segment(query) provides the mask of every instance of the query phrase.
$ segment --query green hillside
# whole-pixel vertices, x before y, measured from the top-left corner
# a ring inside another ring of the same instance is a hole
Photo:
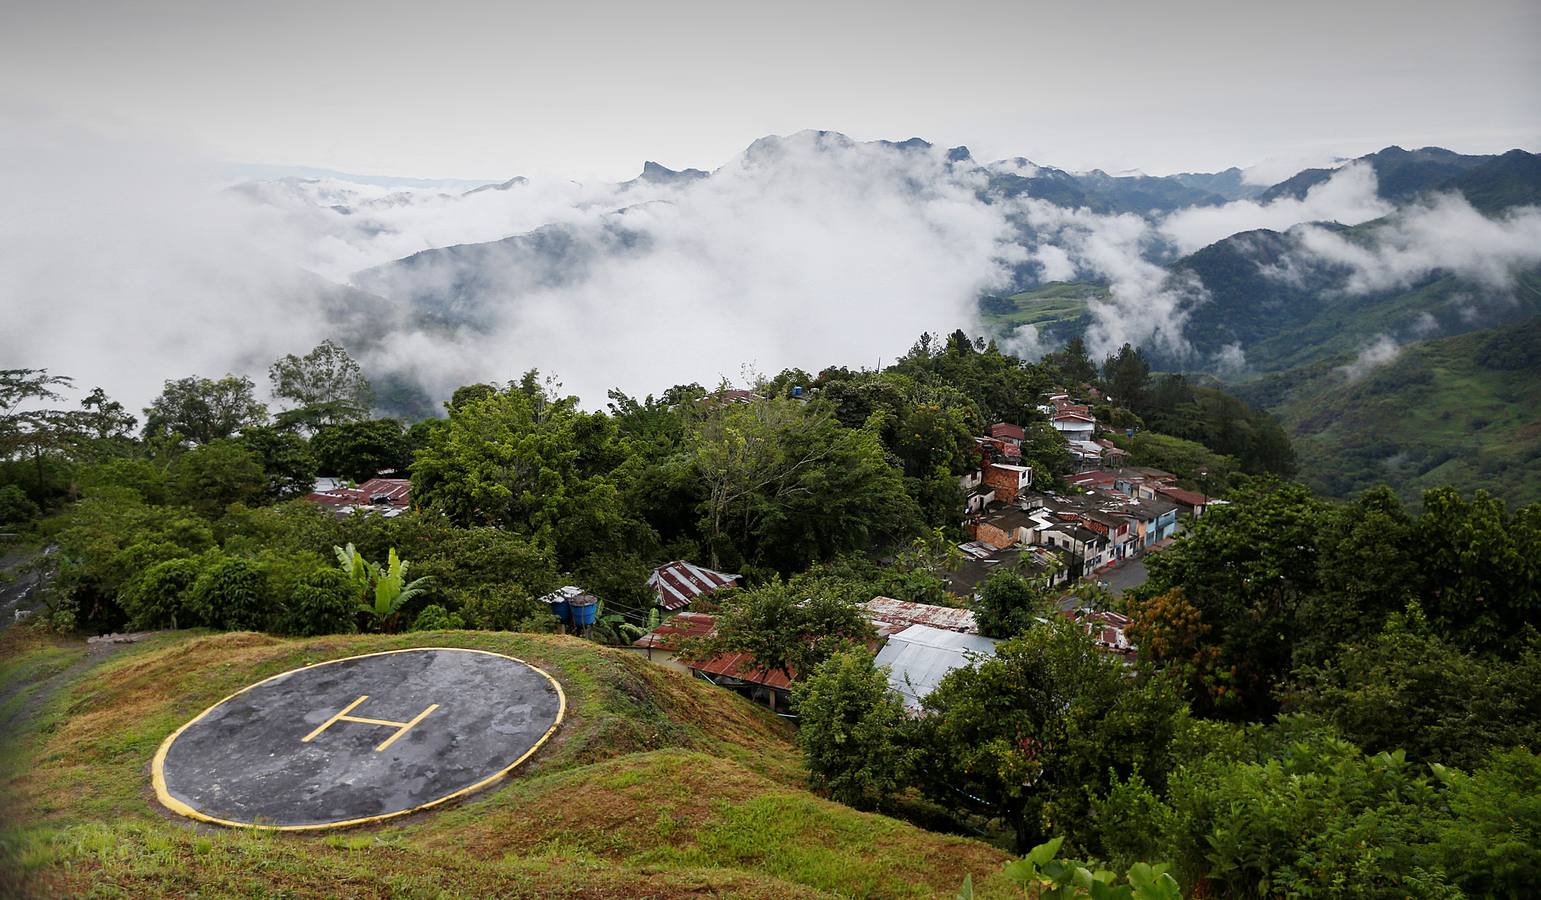
[[[938,834],[822,800],[803,789],[800,759],[783,721],[736,696],[622,651],[567,637],[489,632],[448,632],[287,640],[251,633],[164,632],[136,645],[115,648],[13,629],[0,642],[0,896],[362,896],[699,897],[950,896],[969,873],[983,896],[1001,896],[1004,853],[980,842]],[[548,747],[509,780],[451,807],[384,824],[315,836],[205,828],[163,812],[148,789],[148,760],[165,735],[218,699],[263,677],[320,660],[406,646],[461,646],[514,654],[551,672],[569,696],[569,719]]]
[[[1300,477],[1320,492],[1343,497],[1378,482],[1390,483],[1405,499],[1416,500],[1426,488],[1449,483],[1464,491],[1483,488],[1516,505],[1541,500],[1541,316],[1518,325],[1407,345],[1396,359],[1351,381],[1342,369],[1354,357],[1344,355],[1238,386],[1237,391],[1251,402],[1274,411],[1289,432],[1298,455]]]
[[[988,297],[981,300],[980,307],[984,323],[992,330],[1005,333],[1024,325],[1036,326],[1044,340],[1061,342],[1084,332],[1090,323],[1089,303],[1107,297],[1107,287],[1096,283],[1076,282],[1052,282],[1034,289],[1005,297]]]

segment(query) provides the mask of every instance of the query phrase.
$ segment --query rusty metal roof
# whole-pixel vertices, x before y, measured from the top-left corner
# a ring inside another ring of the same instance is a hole
[[[703,613],[681,612],[674,615],[633,643],[632,646],[641,649],[656,649],[671,651],[677,649],[685,639],[709,635],[715,630],[716,616]]]
[[[791,682],[783,671],[776,669],[754,668],[752,659],[747,653],[726,653],[704,661],[692,662],[688,664],[692,670],[709,674],[733,678],[743,681],[785,690],[790,688]]]
[[[978,629],[974,613],[970,610],[945,607],[899,600],[879,595],[863,605],[866,617],[877,622],[906,626],[920,624],[960,633],[977,634]]]
[[[657,567],[646,583],[656,591],[661,607],[666,610],[676,610],[684,608],[697,596],[714,592],[739,580],[743,576],[719,572],[679,560]]]

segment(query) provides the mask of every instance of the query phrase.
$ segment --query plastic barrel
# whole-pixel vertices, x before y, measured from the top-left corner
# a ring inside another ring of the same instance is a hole
[[[574,603],[570,607],[573,624],[577,626],[589,626],[595,624],[597,611],[597,603],[590,602],[581,605]]]

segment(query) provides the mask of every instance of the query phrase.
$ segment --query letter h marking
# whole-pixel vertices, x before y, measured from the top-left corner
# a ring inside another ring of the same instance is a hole
[[[383,751],[438,708],[439,704],[432,704],[408,722],[399,722],[348,715],[356,708],[368,699],[368,695],[362,695],[304,737],[301,742],[310,742],[339,721],[351,722],[397,728],[396,732],[375,747],[375,752]]]

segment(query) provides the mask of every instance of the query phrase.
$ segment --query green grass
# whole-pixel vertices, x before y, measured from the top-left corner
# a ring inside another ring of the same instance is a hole
[[[1083,332],[1090,322],[1089,303],[1107,297],[1106,287],[1097,284],[1073,282],[1053,282],[1030,291],[1003,298],[992,298],[982,303],[982,317],[987,326],[999,332],[1008,332],[1023,325],[1033,325],[1043,334],[1062,341]]]
[[[824,801],[804,790],[800,759],[785,722],[734,695],[651,663],[635,654],[558,636],[468,632],[284,640],[263,635],[171,633],[109,652],[18,631],[0,638],[0,697],[31,696],[26,715],[0,739],[6,765],[0,787],[0,896],[723,896],[768,897],[951,895],[967,872],[988,896],[1010,893],[997,879],[1005,854],[983,843],[942,835]],[[405,647],[449,645],[504,652],[539,665],[562,682],[570,717],[546,747],[507,781],[456,804],[371,827],[308,835],[261,833],[199,826],[163,812],[148,789],[148,762],[167,733],[232,691],[278,672],[331,658]]]

